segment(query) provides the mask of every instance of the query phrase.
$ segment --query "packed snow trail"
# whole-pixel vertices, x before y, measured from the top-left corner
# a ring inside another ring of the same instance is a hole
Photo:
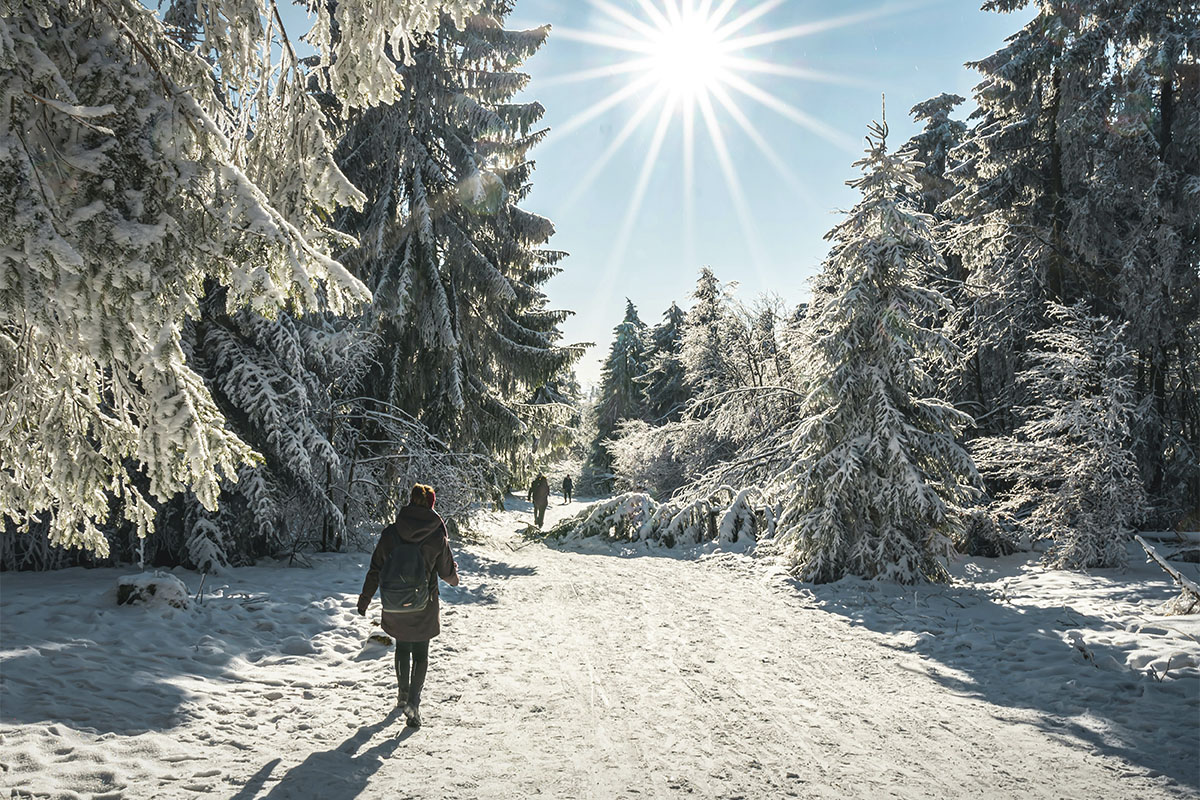
[[[364,641],[374,628],[353,611],[366,556],[320,556],[317,569],[245,568],[210,583],[210,598],[191,612],[113,606],[104,594],[123,570],[70,570],[56,575],[5,575],[0,715],[0,780],[18,796],[133,798],[526,798],[708,798],[1171,798],[1200,796],[1196,763],[1196,680],[1180,680],[1170,718],[1103,720],[1072,712],[1077,689],[1055,675],[1077,675],[1082,687],[1102,672],[1058,640],[1036,636],[1024,612],[988,631],[986,645],[1008,648],[973,662],[980,671],[965,675],[920,652],[933,633],[889,630],[843,586],[844,604],[816,606],[811,596],[739,555],[710,557],[592,543],[576,548],[527,543],[517,533],[532,517],[527,509],[493,515],[481,543],[457,547],[463,587],[443,591],[443,634],[433,642],[421,731],[408,730],[394,708],[391,649]],[[546,525],[582,507],[551,504]],[[952,625],[984,624],[957,607]],[[1134,697],[1146,681],[1117,677]],[[904,615],[931,619],[929,601]],[[944,646],[960,649],[961,641],[946,631]]]

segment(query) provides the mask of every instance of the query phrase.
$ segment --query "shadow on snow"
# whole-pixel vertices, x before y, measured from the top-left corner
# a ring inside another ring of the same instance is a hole
[[[296,691],[275,667],[290,667],[323,657],[321,650],[331,647],[347,660],[362,661],[390,656],[390,649],[366,641],[369,631],[353,610],[366,568],[367,555],[325,557],[335,562],[331,571],[252,567],[229,570],[226,585],[209,581],[207,600],[187,610],[115,605],[114,579],[129,569],[64,570],[59,591],[49,596],[31,582],[33,603],[6,585],[2,635],[6,652],[0,671],[0,703],[6,723],[63,722],[80,729],[125,735],[168,730],[188,722],[192,707],[232,701],[226,690],[216,697],[204,685],[224,684],[235,692]],[[439,586],[443,610],[458,606],[487,606],[497,603],[498,582],[506,578],[533,575],[536,570],[464,551],[456,553],[464,583],[461,587]],[[278,583],[262,581],[267,570],[273,573]],[[199,578],[184,574],[194,591]]]
[[[414,733],[414,728],[405,728],[397,735],[384,738],[365,751],[359,752],[373,737],[400,719],[399,709],[393,709],[379,721],[363,725],[351,736],[341,743],[325,751],[311,753],[304,761],[288,770],[261,800],[285,800],[289,798],[308,798],[319,797],[323,800],[352,800],[360,795],[371,778],[404,741]],[[230,800],[251,800],[258,797],[281,759],[275,758],[259,769]]]
[[[915,653],[949,669],[929,671],[928,675],[951,691],[1005,707],[1036,711],[1032,724],[1051,736],[1092,753],[1116,757],[1145,769],[1145,777],[1164,775],[1190,788],[1200,788],[1200,726],[1190,728],[1184,738],[1165,738],[1159,725],[1164,708],[1195,717],[1200,706],[1200,681],[1193,675],[1164,680],[1130,669],[1125,661],[1135,642],[1126,646],[1088,642],[1084,653],[1064,637],[1071,630],[1113,631],[1112,622],[1066,606],[1048,607],[1017,601],[983,587],[964,585],[909,587],[847,579],[833,584],[815,585],[790,582],[797,593],[814,598],[821,609],[878,633],[903,637],[886,646]],[[1091,574],[1109,596],[1116,598],[1124,592],[1122,582]],[[984,566],[1001,578],[1019,556],[995,561],[996,569]],[[1166,601],[1176,592],[1164,585],[1161,597],[1143,599]],[[1088,718],[1102,723],[1088,726]]]

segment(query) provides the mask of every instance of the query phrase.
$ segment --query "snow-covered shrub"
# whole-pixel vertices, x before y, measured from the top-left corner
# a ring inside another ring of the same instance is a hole
[[[223,547],[223,536],[220,527],[206,515],[198,514],[192,526],[191,533],[186,542],[187,562],[198,572],[218,574],[223,566],[227,566],[228,560]]]
[[[1028,355],[1028,366],[1019,376],[1019,383],[1031,402],[1018,410],[1022,422],[1012,436],[983,438],[972,446],[988,479],[1007,489],[994,509],[999,518],[1025,531],[1031,539],[1050,538],[1054,543],[1046,555],[1048,565],[1071,569],[1119,566],[1127,561],[1126,544],[1148,504],[1132,448],[1131,426],[1139,411],[1133,395],[1132,355],[1123,344],[1125,326],[1101,316],[1090,316],[1082,305],[1064,306],[1050,302],[1046,309],[1053,326],[1030,335],[1036,349]]]
[[[669,547],[694,544],[704,541],[715,541],[719,537],[716,522],[719,512],[715,506],[715,498],[703,497],[686,502],[674,501],[662,504],[651,517],[639,533],[640,539],[658,542]]]
[[[745,538],[753,539],[768,537],[773,534],[773,513],[769,506],[759,509],[750,502],[750,497],[758,492],[752,487],[741,489],[717,522],[717,540],[721,542],[734,542]],[[762,528],[765,516],[766,528]]]
[[[643,528],[660,505],[645,493],[628,493],[616,496],[589,506],[574,516],[562,520],[547,531],[547,538],[567,540],[594,537],[631,541],[639,539]]]
[[[134,604],[156,605],[163,604],[184,610],[190,606],[190,597],[186,586],[181,579],[173,575],[157,571],[153,573],[143,573],[120,577],[117,582],[117,601],[119,605]]]
[[[594,537],[624,541],[646,541],[672,547],[710,541],[724,543],[749,540],[754,541],[773,533],[774,511],[767,506],[754,506],[750,498],[757,493],[751,488],[736,493],[729,487],[723,487],[714,494],[694,500],[659,503],[644,493],[626,493],[592,505],[573,517],[562,520],[547,532],[547,537],[567,540]]]
[[[688,426],[695,426],[694,422],[667,423],[656,427],[641,420],[627,420],[618,426],[615,438],[607,442],[606,446],[612,458],[612,469],[621,484],[630,487],[642,487],[655,497],[670,497],[673,492],[687,482],[686,473],[688,466],[677,449],[684,436],[683,429]]]

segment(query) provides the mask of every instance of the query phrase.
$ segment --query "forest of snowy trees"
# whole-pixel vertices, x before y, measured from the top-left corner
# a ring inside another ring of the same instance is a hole
[[[1193,6],[1176,2],[1037,3],[997,0],[983,8],[1000,12],[1035,6],[1038,12],[1000,51],[971,65],[982,74],[967,121],[952,116],[964,98],[944,93],[910,110],[924,129],[901,147],[887,141],[887,125],[872,126],[855,186],[863,198],[827,236],[832,246],[806,305],[790,309],[769,296],[746,306],[708,268],[702,269],[686,314],[673,304],[660,325],[648,329],[630,302],[605,364],[586,476],[596,489],[628,492],[558,527],[556,535],[608,535],[672,542],[728,537],[743,525],[806,580],[824,581],[850,575],[911,581],[940,578],[950,549],[993,556],[1041,540],[1050,564],[1073,568],[1119,565],[1134,526],[1171,527],[1200,524],[1200,20]]]
[[[1049,563],[1074,568],[1119,564],[1134,527],[1198,525],[1200,509],[1200,23],[1195,6],[1178,0],[988,1],[985,11],[1037,10],[1001,50],[971,65],[982,75],[965,121],[955,117],[965,98],[945,93],[910,110],[923,129],[907,143],[890,142],[885,120],[870,127],[854,187],[862,196],[827,235],[831,247],[806,303],[793,307],[770,295],[746,303],[707,266],[690,294],[648,323],[628,301],[593,401],[585,405],[572,369],[583,348],[562,342],[563,319],[543,292],[565,254],[549,247],[553,223],[520,207],[530,191],[543,107],[515,99],[528,80],[520,65],[544,44],[549,29],[507,30],[514,0],[313,0],[312,56],[299,57],[272,2],[176,0],[155,11],[134,0],[19,0],[0,6],[0,66],[6,75],[0,137],[0,568],[43,568],[116,559],[214,570],[268,554],[347,547],[390,515],[415,477],[438,486],[439,509],[451,522],[569,452],[584,453],[583,489],[616,496],[558,527],[558,535],[613,534],[672,543],[752,535],[803,578],[941,579],[950,549],[995,554],[1044,539]]]
[[[541,289],[563,254],[545,247],[554,225],[519,208],[531,182],[530,148],[542,137],[540,104],[512,100],[528,80],[519,65],[544,43],[548,30],[506,31],[509,0],[477,0],[313,3],[318,22],[305,38],[318,55],[300,59],[273,3],[209,0],[170,3],[161,15],[134,0],[19,0],[0,9],[0,53],[5,79],[0,141],[2,267],[0,274],[0,507],[5,526],[0,561],[5,568],[51,567],[94,556],[214,569],[265,554],[310,547],[338,549],[363,525],[387,517],[415,475],[438,485],[439,510],[453,521],[543,450],[558,448],[573,411],[570,367],[580,351],[559,342],[564,311],[552,309]]]

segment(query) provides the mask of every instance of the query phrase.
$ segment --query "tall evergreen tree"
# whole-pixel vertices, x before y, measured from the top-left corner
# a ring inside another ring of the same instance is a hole
[[[959,189],[950,171],[950,153],[966,139],[967,129],[966,124],[951,117],[951,113],[965,99],[957,94],[942,94],[912,106],[910,113],[915,121],[924,123],[923,129],[909,140],[903,149],[911,151],[920,166],[915,175],[920,191],[909,199],[923,212],[932,216],[936,236],[943,242],[950,240],[955,232],[956,219],[950,215],[944,203]],[[970,308],[973,298],[965,285],[966,273],[963,268],[963,260],[950,246],[942,246],[941,251],[942,258],[933,265],[934,271],[927,277],[958,309]],[[946,385],[949,399],[957,405],[967,407],[978,406],[979,392],[974,384],[963,385],[972,375],[973,363],[948,364],[939,379]],[[970,315],[960,314],[948,321],[952,338],[966,339],[970,334],[964,329],[970,322]]]
[[[955,186],[953,181],[947,174],[948,157],[951,150],[961,144],[965,137],[967,129],[965,123],[951,118],[951,112],[966,99],[956,94],[944,93],[912,106],[910,113],[915,121],[924,123],[923,129],[909,140],[903,149],[911,151],[915,161],[921,164],[916,173],[917,182],[920,188],[919,194],[913,198],[919,210],[937,219],[937,207],[954,193]]]
[[[647,370],[646,326],[640,319],[633,303],[628,300],[624,320],[614,328],[614,340],[602,370],[599,391],[595,406],[596,433],[590,451],[584,477],[586,483],[600,490],[611,489],[611,457],[604,443],[614,435],[620,423],[627,420],[644,419],[646,415],[645,400],[638,380]]]
[[[970,498],[978,478],[972,461],[955,439],[970,418],[937,398],[930,362],[949,356],[951,342],[924,323],[947,302],[936,290],[926,287],[922,275],[939,256],[930,235],[930,218],[913,208],[901,195],[917,189],[910,153],[889,153],[886,148],[887,125],[871,125],[866,157],[855,164],[865,173],[851,183],[864,197],[827,236],[834,243],[809,311],[809,325],[803,357],[808,366],[808,387],[799,411],[793,461],[772,482],[785,507],[779,522],[778,545],[804,580],[833,581],[847,574],[909,582],[946,576],[941,562],[956,524],[955,507]]]
[[[1149,493],[1159,507],[1158,525],[1172,525],[1191,509],[1200,508],[1200,345],[1193,332],[1200,323],[1200,214],[1196,213],[1195,194],[1200,178],[1200,6],[1179,0],[1144,0],[1132,5],[1112,3],[1105,13],[1111,47],[1107,49],[1106,90],[1096,98],[1086,189],[1080,196],[1079,218],[1089,225],[1072,233],[1096,245],[1088,255],[1102,261],[1109,298],[1099,309],[1126,322],[1125,337],[1134,354],[1135,397],[1144,407],[1136,426],[1138,459]]]
[[[681,346],[681,356],[688,388],[693,398],[700,399],[720,393],[730,387],[726,336],[728,324],[728,313],[724,289],[710,268],[703,267],[692,295],[693,303],[686,316]]]
[[[1017,355],[1024,350],[1026,334],[1043,326],[1042,311],[1047,298],[1070,302],[1081,288],[1077,280],[1068,280],[1068,268],[1076,262],[1067,251],[1063,234],[1067,219],[1064,198],[1061,111],[1064,107],[1063,55],[1077,17],[1075,6],[1039,1],[1037,15],[996,53],[970,65],[984,75],[973,96],[978,107],[971,117],[975,124],[965,142],[952,153],[954,179],[960,188],[941,211],[957,221],[948,248],[962,257],[971,303],[960,308],[956,329],[970,332],[961,338],[966,376],[960,383],[975,390],[968,400],[989,431],[1010,431],[1015,421]],[[984,5],[987,10],[1011,11],[1028,4],[1023,0],[995,0]]]
[[[1124,326],[1103,317],[1088,316],[1082,303],[1072,307],[1050,304],[1048,315],[1054,325],[1030,335],[1034,347],[1019,378],[1031,403],[1020,410],[1022,423],[1013,435],[980,439],[975,445],[980,463],[1012,486],[995,510],[1034,538],[1047,537],[1055,541],[1046,558],[1051,565],[1078,569],[1124,565],[1132,527],[1146,511],[1146,497],[1133,453],[1133,422],[1139,412],[1134,394],[1130,352],[1124,342]]]
[[[540,287],[559,270],[554,266],[564,254],[541,247],[553,233],[552,222],[517,207],[531,189],[529,151],[546,133],[533,128],[544,112],[537,102],[512,102],[529,78],[515,69],[544,43],[548,26],[526,31],[506,31],[501,24],[513,5],[505,0],[488,0],[482,13],[468,18],[461,27],[448,18],[413,49],[411,62],[396,65],[404,86],[393,105],[371,109],[354,118],[339,148],[339,164],[371,200],[363,212],[344,215],[343,226],[363,243],[346,261],[374,293],[371,323],[378,333],[377,368],[368,377],[366,390],[416,416],[438,435],[460,446],[481,446],[497,454],[522,442],[524,399],[577,357],[576,349],[558,346],[558,326],[568,312],[549,310]]]
[[[1194,3],[1151,0],[1132,4],[1111,0],[1065,4],[1039,1],[1036,15],[1002,50],[975,65],[985,77],[975,92],[977,121],[965,143],[952,154],[953,176],[962,188],[943,205],[956,224],[952,249],[962,257],[971,301],[957,324],[968,360],[961,380],[991,431],[1010,432],[1018,419],[1013,410],[1022,403],[1014,370],[1029,334],[1049,324],[1044,315],[1046,299],[1069,304],[1084,299],[1092,310],[1131,321],[1124,334],[1136,343],[1137,393],[1149,402],[1140,426],[1140,466],[1153,495],[1176,513],[1200,499],[1200,472],[1196,471],[1197,433],[1195,347],[1187,333],[1200,311],[1197,268],[1200,226],[1186,196],[1199,177],[1198,83],[1195,79],[1198,13]],[[1005,12],[1030,6],[1029,0],[997,0],[984,7]]]
[[[647,372],[640,379],[644,387],[645,408],[647,420],[653,424],[661,424],[678,420],[687,404],[686,378],[681,356],[683,327],[685,322],[685,314],[674,301],[663,315],[663,321],[652,329],[649,336],[647,360],[649,365]]]

